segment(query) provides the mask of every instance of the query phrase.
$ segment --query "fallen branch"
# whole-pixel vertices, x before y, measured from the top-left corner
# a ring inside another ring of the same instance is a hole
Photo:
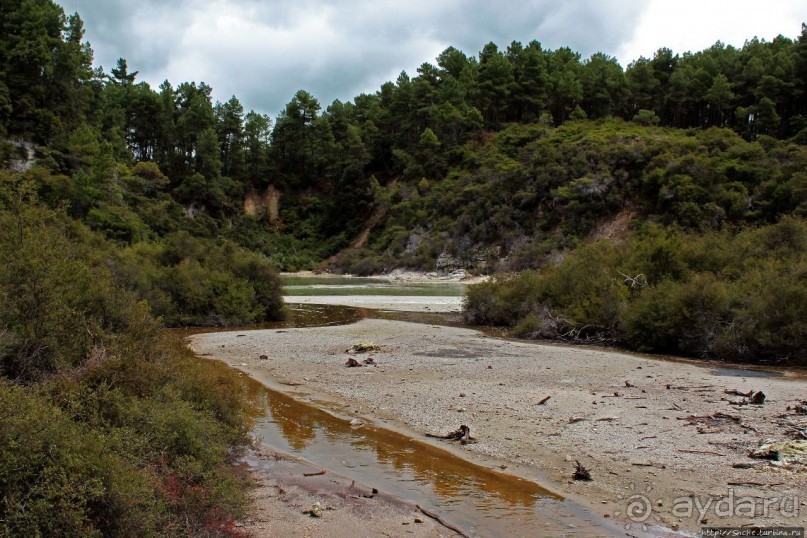
[[[539,401],[536,405],[543,405],[552,397],[550,396],[546,396],[546,397]]]
[[[751,397],[754,392],[753,390],[750,391],[746,393],[741,392],[735,389],[731,389],[729,390],[724,390],[725,395],[726,394],[739,396],[747,398]]]
[[[752,469],[756,467],[758,467],[763,464],[760,462],[740,462],[732,464],[732,468],[741,469]]]
[[[470,435],[470,428],[463,424],[456,430],[445,435],[439,435],[427,433],[425,434],[427,437],[451,440],[457,440],[464,444],[475,442],[477,440]]]
[[[746,481],[740,481],[738,482],[728,482],[727,485],[732,486],[777,486],[785,484],[781,482],[775,483],[765,483]]]
[[[725,431],[721,428],[713,428],[709,429],[701,427],[697,427],[697,432],[700,434],[706,434],[721,433]]]
[[[359,343],[355,344],[344,352],[349,353],[362,353],[372,351],[381,351],[381,346],[369,341],[364,341]]]
[[[308,477],[317,476],[326,474],[326,471],[324,470],[319,470],[321,471],[313,472],[307,472],[303,473],[303,476]]]
[[[679,447],[678,451],[680,452],[698,454],[703,454],[721,456],[726,456],[726,454],[711,451],[696,450],[680,449]]]
[[[460,528],[451,524],[447,522],[443,519],[437,514],[426,509],[419,505],[415,507],[425,515],[433,519],[445,527],[455,532],[464,538],[472,538],[469,534]]]

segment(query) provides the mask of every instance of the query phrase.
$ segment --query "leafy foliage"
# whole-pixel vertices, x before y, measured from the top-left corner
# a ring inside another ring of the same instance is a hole
[[[246,445],[249,422],[234,375],[224,375],[189,356],[178,340],[161,337],[147,302],[120,284],[113,271],[121,268],[105,249],[110,244],[60,212],[44,208],[25,196],[24,182],[15,189],[4,189],[0,205],[0,226],[11,233],[0,234],[0,364],[0,492],[0,535],[138,536],[149,535],[221,535],[227,533],[232,518],[242,511],[244,483],[231,470],[236,448]],[[254,259],[231,261],[246,278],[271,278]],[[254,293],[277,298],[275,290],[258,288]],[[222,246],[221,256],[233,255]]]
[[[805,321],[807,298],[807,221],[788,216],[776,224],[747,229],[735,234],[729,231],[711,232],[696,236],[651,225],[642,225],[625,241],[603,240],[582,245],[557,263],[510,277],[502,277],[471,287],[466,302],[466,314],[470,322],[511,326],[522,336],[605,341],[638,350],[759,362],[780,362],[798,365],[807,364],[803,343],[807,337]]]

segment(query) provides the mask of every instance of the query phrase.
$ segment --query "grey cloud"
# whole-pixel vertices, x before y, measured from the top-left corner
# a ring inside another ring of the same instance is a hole
[[[140,71],[139,79],[156,85],[166,78],[175,84],[189,80],[204,81],[213,86],[217,100],[225,100],[235,93],[246,107],[275,115],[298,89],[306,89],[319,99],[324,108],[334,99],[348,100],[362,92],[370,92],[405,69],[411,74],[423,62],[433,62],[436,55],[450,44],[473,56],[490,40],[505,48],[512,40],[527,42],[537,38],[547,49],[568,46],[586,56],[599,50],[614,55],[621,44],[629,40],[643,8],[641,0],[536,0],[508,3],[473,0],[413,0],[408,2],[373,0],[348,0],[340,2],[321,0],[108,0],[64,0],[62,4],[68,12],[78,11],[86,23],[87,36],[96,52],[96,63],[110,69],[118,57],[126,57],[131,69]]]

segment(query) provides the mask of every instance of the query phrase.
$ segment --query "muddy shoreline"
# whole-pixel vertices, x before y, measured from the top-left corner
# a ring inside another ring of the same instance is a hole
[[[456,534],[422,513],[415,504],[377,490],[329,470],[319,475],[322,469],[310,462],[273,449],[264,445],[260,445],[245,456],[244,462],[256,478],[256,485],[251,494],[252,505],[247,516],[236,526],[239,530],[256,537],[301,536],[326,536],[336,538],[355,538],[357,529],[361,529],[362,535],[375,536],[438,538],[456,536]],[[309,514],[316,503],[322,508],[318,517]]]
[[[768,464],[739,470],[731,465],[754,463],[746,455],[766,438],[781,438],[784,408],[804,394],[805,382],[784,377],[724,377],[693,365],[664,362],[610,351],[559,347],[499,340],[471,330],[382,320],[363,320],[351,326],[252,332],[238,339],[233,332],[199,335],[192,338],[192,349],[234,365],[264,383],[289,394],[313,394],[347,414],[417,436],[454,430],[460,422],[468,424],[480,442],[462,447],[447,446],[469,459],[494,467],[505,465],[512,474],[537,481],[621,524],[641,525],[627,517],[628,499],[639,494],[653,505],[643,523],[696,532],[705,524],[736,525],[786,525],[804,521],[807,486],[803,471]],[[694,496],[705,500],[740,496],[795,499],[796,521],[787,510],[769,511],[754,518],[693,513],[681,518],[681,499]],[[346,349],[356,342],[369,339],[381,345],[376,368],[345,368]],[[763,406],[734,406],[726,390],[763,390],[769,398]],[[572,461],[579,460],[592,470],[592,483],[571,481]],[[713,419],[717,413],[741,418],[740,426],[731,419]],[[263,352],[269,355],[268,362],[257,359]],[[550,399],[543,406],[536,403],[548,395]]]

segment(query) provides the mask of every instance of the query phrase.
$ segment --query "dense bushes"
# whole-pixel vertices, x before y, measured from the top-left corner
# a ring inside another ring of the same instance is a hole
[[[110,264],[120,283],[134,290],[151,303],[154,314],[160,316],[167,325],[217,325],[244,324],[282,318],[284,314],[279,277],[270,264],[263,256],[246,250],[230,242],[217,243],[193,237],[183,231],[166,236],[162,241],[137,244],[116,253]]]
[[[658,223],[694,232],[774,222],[783,214],[802,213],[807,202],[804,169],[807,165],[807,147],[765,138],[751,143],[728,129],[684,130],[642,126],[619,120],[569,122],[555,129],[542,124],[503,126],[498,133],[466,143],[462,160],[452,163],[447,174],[439,181],[399,182],[389,196],[389,218],[376,230],[364,257],[379,258],[378,266],[413,265],[428,269],[442,251],[455,256],[472,268],[478,253],[497,248],[500,265],[488,264],[486,270],[518,270],[541,267],[555,252],[571,249],[624,211]]]
[[[807,221],[794,217],[784,217],[779,223],[736,232],[708,232],[699,236],[643,223],[626,241],[606,240],[588,243],[567,254],[558,264],[470,287],[466,301],[466,316],[472,323],[508,325],[522,336],[606,341],[639,350],[757,362],[807,364]]]
[[[4,447],[0,465],[0,534],[16,536],[94,536],[227,535],[233,518],[241,514],[245,503],[243,480],[232,471],[233,448],[247,443],[248,422],[240,405],[242,390],[233,377],[186,357],[175,344],[165,341],[161,350],[140,358],[126,353],[110,354],[98,347],[92,348],[83,364],[77,369],[64,369],[37,384],[21,386],[0,378],[0,446]]]
[[[158,333],[159,322],[151,316],[149,301],[157,308],[183,308],[186,295],[206,286],[207,270],[189,275],[174,296],[167,293],[163,304],[143,291],[150,285],[166,285],[184,263],[214,266],[214,293],[204,297],[192,314],[210,316],[222,311],[220,321],[263,319],[280,308],[276,274],[260,259],[227,244],[217,246],[180,236],[154,246],[153,257],[125,252],[116,256],[109,243],[62,212],[40,207],[20,176],[3,175],[0,188],[0,356],[0,536],[82,536],[233,535],[232,520],[243,511],[245,483],[230,466],[239,449],[248,442],[249,420],[244,406],[244,390],[237,377],[191,357],[179,341]],[[156,275],[164,280],[138,281],[139,275]]]

